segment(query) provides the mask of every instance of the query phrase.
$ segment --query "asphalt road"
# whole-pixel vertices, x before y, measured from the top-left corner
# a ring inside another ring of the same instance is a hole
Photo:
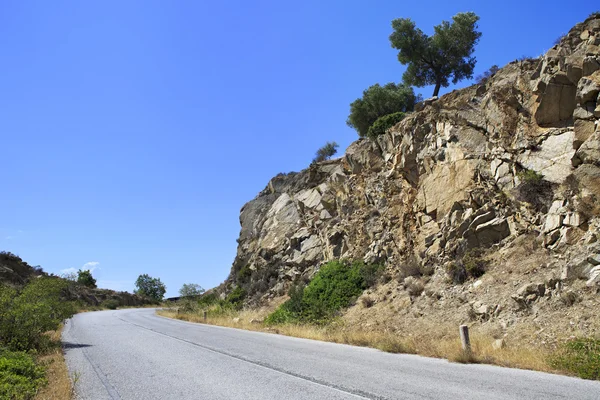
[[[481,365],[465,365],[411,355],[388,354],[377,350],[248,331],[189,323],[156,316],[154,309],[127,309],[127,310],[80,313],[67,323],[63,335],[68,367],[76,382],[76,390],[79,398],[95,400],[114,399],[174,400],[179,399],[412,399],[600,399],[600,383],[543,373]]]

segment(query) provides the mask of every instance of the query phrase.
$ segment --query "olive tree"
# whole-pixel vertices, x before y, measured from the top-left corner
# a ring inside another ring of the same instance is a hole
[[[420,100],[419,96],[416,96],[412,88],[402,84],[389,83],[383,86],[376,84],[370,87],[363,92],[363,96],[350,104],[350,113],[346,121],[347,125],[355,129],[358,133],[360,137],[367,137],[369,129],[379,118],[389,114],[412,111],[416,102]]]
[[[441,87],[447,87],[451,79],[454,84],[463,79],[472,77],[477,58],[473,57],[474,48],[481,36],[481,32],[477,31],[479,17],[473,12],[457,13],[452,19],[452,22],[445,21],[434,27],[434,35],[428,36],[416,26],[415,22],[408,18],[396,19],[392,21],[393,32],[390,37],[392,47],[399,50],[398,59],[403,65],[409,65],[403,75],[404,83],[418,87],[429,85],[436,85],[432,96],[437,96]]]
[[[317,150],[315,157],[312,162],[315,163],[327,160],[337,153],[337,149],[339,146],[335,141],[333,142],[328,142],[323,146]]]

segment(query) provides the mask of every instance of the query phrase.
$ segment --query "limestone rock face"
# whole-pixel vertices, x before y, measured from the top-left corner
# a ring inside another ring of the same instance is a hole
[[[521,60],[510,63],[481,85],[475,85],[423,102],[402,121],[376,140],[360,139],[350,145],[342,158],[317,163],[298,173],[281,174],[273,178],[259,195],[243,207],[240,217],[241,230],[232,271],[224,286],[225,290],[242,285],[257,303],[280,295],[295,281],[310,279],[323,262],[340,258],[385,264],[389,272],[395,275],[408,260],[433,274],[443,275],[445,265],[458,259],[472,249],[495,251],[526,234],[539,236],[539,243],[558,253],[570,248],[584,258],[579,263],[565,259],[564,279],[585,279],[593,286],[599,278],[587,258],[591,253],[584,242],[595,237],[590,232],[598,223],[600,208],[600,130],[599,126],[600,60],[597,41],[600,36],[600,19],[595,16],[574,27],[564,39],[539,59]],[[544,295],[544,285],[536,283],[519,289],[513,298],[522,307],[528,307]],[[539,187],[548,192],[535,203],[521,193],[537,197]],[[238,273],[245,267],[252,271],[251,276]]]

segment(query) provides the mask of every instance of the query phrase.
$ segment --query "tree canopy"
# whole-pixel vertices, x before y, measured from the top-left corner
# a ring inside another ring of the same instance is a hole
[[[313,160],[314,163],[324,161],[328,159],[337,153],[337,149],[339,146],[335,141],[333,142],[328,142],[323,146],[317,150],[315,157]]]
[[[79,269],[77,273],[77,282],[82,285],[92,288],[96,288],[96,280],[95,277],[94,279],[90,270],[83,270]]]
[[[350,112],[346,124],[357,131],[360,137],[364,137],[368,135],[369,129],[377,119],[386,115],[398,112],[405,112],[412,111],[416,102],[420,100],[411,87],[403,84],[389,83],[383,86],[376,84],[370,87],[363,92],[363,97],[356,100],[350,104]]]
[[[393,32],[390,37],[392,47],[399,50],[398,59],[403,65],[408,65],[407,69],[403,75],[404,84],[420,87],[435,84],[433,96],[437,96],[441,87],[447,87],[451,79],[454,84],[463,79],[472,77],[477,58],[473,57],[474,48],[481,36],[481,32],[476,31],[479,18],[474,12],[457,13],[452,19],[452,22],[445,21],[434,27],[435,34],[429,36],[416,27],[415,22],[407,18],[396,19],[392,21]]]
[[[368,130],[368,135],[371,139],[375,139],[379,136],[385,133],[388,129],[392,127],[404,119],[406,113],[400,112],[390,114],[386,115],[377,119]]]
[[[159,278],[155,278],[151,277],[147,274],[143,274],[138,277],[135,284],[136,288],[135,293],[142,296],[148,297],[157,301],[161,301],[163,298],[166,291],[166,287]]]
[[[187,297],[198,296],[204,293],[206,291],[199,284],[195,284],[192,283],[188,284],[183,284],[183,285],[179,291],[180,296],[183,297]]]

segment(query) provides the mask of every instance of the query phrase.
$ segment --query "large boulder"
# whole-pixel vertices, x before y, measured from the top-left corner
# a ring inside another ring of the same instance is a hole
[[[473,160],[462,160],[450,164],[436,165],[431,172],[425,175],[419,188],[418,197],[419,204],[426,213],[430,215],[436,215],[440,218],[444,217],[456,202],[460,202],[468,198],[468,189],[474,185],[474,177],[477,165],[477,161]]]
[[[577,88],[571,81],[566,73],[559,73],[549,78],[547,83],[543,80],[539,81],[537,85],[538,96],[537,100],[538,104],[534,113],[535,120],[539,126],[550,125],[562,121],[570,119],[572,116],[576,106],[576,98]]]
[[[600,132],[596,132],[588,138],[579,148],[576,154],[578,161],[582,163],[595,164],[600,163]]]
[[[600,92],[600,71],[595,71],[591,76],[580,78],[577,88],[576,94],[578,103],[583,105],[591,102],[596,103]]]
[[[534,151],[529,150],[519,157],[519,162],[526,168],[537,172],[543,175],[546,180],[555,183],[562,183],[566,177],[571,174],[573,168],[572,161],[575,151],[573,147],[574,135],[574,131],[567,131],[567,132],[551,135],[545,140],[542,143],[538,150]]]
[[[510,228],[506,218],[494,218],[494,219],[484,222],[478,224],[466,232],[465,235],[469,248],[482,247],[488,247],[499,242],[510,235]]]

